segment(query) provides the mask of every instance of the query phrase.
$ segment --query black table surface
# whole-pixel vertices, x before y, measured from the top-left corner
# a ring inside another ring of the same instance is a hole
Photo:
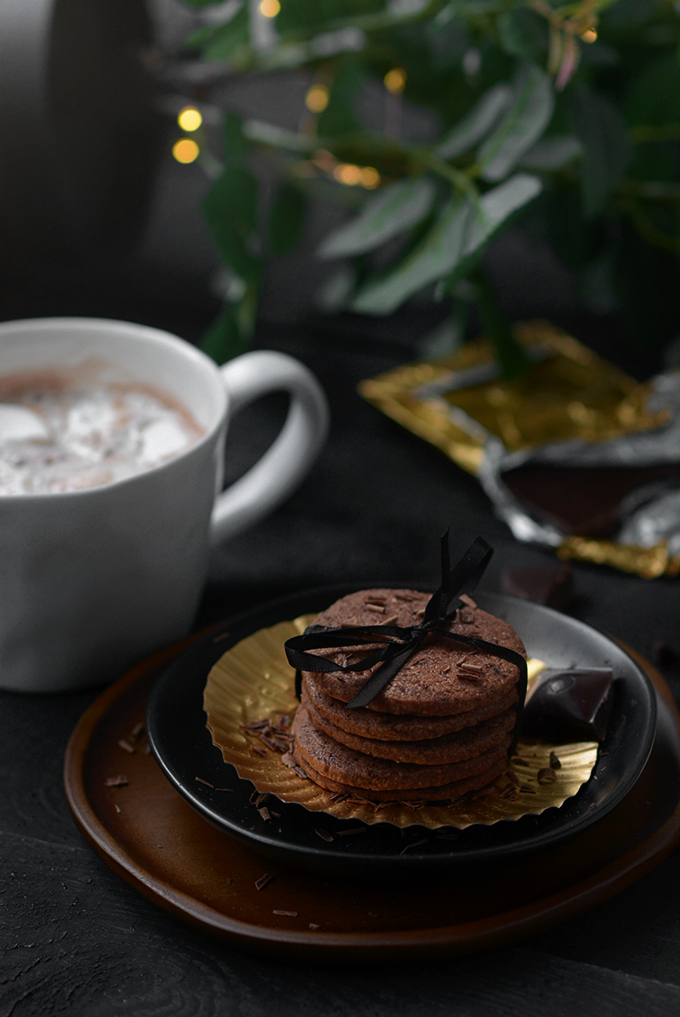
[[[64,747],[79,716],[99,693],[40,696],[1,693],[0,791],[0,1017],[70,1013],[109,1017],[125,1014],[306,1017],[317,1013],[363,1017],[452,1017],[611,1015],[668,1015],[680,1012],[680,857],[677,852],[633,886],[581,918],[513,946],[463,958],[406,964],[337,965],[275,960],[233,948],[173,919],[122,882],[83,841],[69,814],[61,782]],[[257,344],[297,355],[315,371],[328,393],[333,420],[329,440],[316,465],[297,493],[271,516],[216,552],[197,623],[199,627],[286,593],[330,582],[370,583],[382,579],[437,582],[439,535],[451,521],[454,546],[462,550],[480,533],[497,549],[483,586],[498,591],[505,567],[550,561],[550,552],[517,544],[494,514],[476,482],[439,453],[358,398],[356,382],[411,358],[407,328],[398,334],[386,327],[366,333],[350,321],[335,326],[314,321],[303,325],[263,327]],[[571,614],[622,639],[652,660],[657,642],[678,643],[679,580],[647,581],[595,566],[577,565]],[[285,408],[275,396],[246,411],[233,425],[228,451],[230,475],[235,476],[271,441]],[[680,671],[661,667],[675,695],[680,694]]]

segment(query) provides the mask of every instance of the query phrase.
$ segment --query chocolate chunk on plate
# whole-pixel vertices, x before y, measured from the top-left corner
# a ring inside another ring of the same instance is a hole
[[[613,701],[613,674],[610,668],[594,668],[590,669],[548,669],[539,675],[527,698],[522,719],[521,730],[522,735],[539,738],[558,744],[581,741],[602,741],[606,734]]]

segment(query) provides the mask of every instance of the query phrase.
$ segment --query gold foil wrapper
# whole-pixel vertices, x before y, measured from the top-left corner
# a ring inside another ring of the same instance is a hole
[[[511,766],[519,781],[517,788],[505,773],[496,782],[491,791],[464,798],[452,804],[428,804],[416,808],[400,803],[376,806],[348,801],[334,801],[334,795],[285,766],[279,753],[268,749],[240,726],[281,714],[293,716],[298,705],[294,692],[294,673],[285,657],[284,642],[290,637],[301,634],[317,615],[306,615],[256,632],[226,652],[209,673],[204,693],[204,707],[213,743],[221,750],[224,760],[235,767],[240,778],[251,780],[258,792],[273,794],[283,802],[300,804],[310,811],[330,814],[341,819],[359,820],[367,824],[386,822],[402,828],[416,824],[432,829],[447,826],[463,829],[474,824],[492,825],[502,820],[516,820],[527,814],[539,814],[551,807],[558,807],[575,794],[590,777],[597,758],[597,743],[578,743],[558,746],[543,742],[519,743]],[[553,783],[539,782],[539,771],[549,767],[551,750],[555,752],[561,762]],[[540,661],[531,661],[529,668],[530,683],[545,666]]]
[[[494,378],[448,390],[446,380],[457,374],[486,366],[493,368],[493,347],[485,338],[468,343],[445,359],[407,364],[359,384],[359,394],[393,419],[436,446],[461,467],[476,476],[484,459],[488,437],[499,438],[509,453],[573,439],[591,442],[611,441],[634,433],[653,431],[667,424],[670,418],[667,409],[654,414],[645,410],[652,383],[638,383],[565,333],[543,320],[515,324],[515,337],[539,358],[526,376],[513,381]],[[664,543],[651,548],[630,547],[609,541],[568,536],[558,549],[560,557],[603,564],[647,578],[680,573],[680,556],[670,557]]]
[[[564,560],[575,560],[607,565],[625,572],[636,574],[646,579],[653,579],[665,575],[672,577],[680,574],[680,555],[670,556],[666,542],[661,542],[648,548],[621,544],[612,541],[591,539],[586,537],[568,536],[556,549],[558,556]]]

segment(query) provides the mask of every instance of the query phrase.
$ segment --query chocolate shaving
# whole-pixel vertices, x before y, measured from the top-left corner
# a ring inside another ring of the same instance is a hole
[[[198,782],[212,789],[214,789],[214,785],[202,778],[197,776],[197,777],[193,778]]]
[[[215,645],[216,644],[229,638],[230,634],[229,632],[224,632],[214,637],[212,641]]]
[[[249,746],[249,750],[251,753],[260,757],[266,757],[266,751],[262,748],[255,746]]]
[[[385,605],[378,605],[367,601],[365,605],[366,610],[377,613],[384,614],[385,612]]]
[[[550,767],[545,767],[540,769],[537,776],[537,783],[544,785],[554,783],[557,779],[557,775],[554,769]]]
[[[313,930],[317,930],[321,928],[322,927],[318,924],[314,923],[309,923],[308,925],[309,929]]]
[[[424,838],[420,840],[406,845],[398,854],[402,855],[411,850],[422,846],[428,844],[428,839]]]
[[[291,752],[290,751],[282,756],[281,762],[303,779],[308,780],[309,778],[305,772],[296,762]]]
[[[314,833],[319,837],[326,842],[330,843],[334,840],[334,836],[324,829],[315,828]]]
[[[549,758],[549,763],[550,767],[554,770],[560,769],[563,766],[559,758],[554,751],[551,750]]]
[[[122,811],[120,807],[117,803],[114,803],[114,807],[115,811],[119,814],[121,814]]]
[[[272,913],[279,916],[294,917],[298,917],[298,911],[292,911],[276,909],[273,909]]]
[[[271,795],[267,792],[262,792],[254,791],[251,795],[249,800],[251,804],[256,805],[254,806],[259,807],[268,801]]]
[[[145,732],[145,726],[143,721],[139,721],[134,727],[130,733],[127,740],[133,744],[137,743]]]
[[[356,827],[351,829],[338,831],[338,836],[342,837],[347,836],[353,836],[359,834],[365,833],[367,829],[364,825],[360,827]]]
[[[255,881],[255,886],[258,891],[263,890],[267,885],[273,881],[275,877],[272,875],[265,873],[259,879]]]
[[[277,715],[275,721],[265,719],[239,725],[240,729],[257,738],[269,749],[284,754],[289,751],[292,741],[292,735],[290,731],[291,721],[289,715]]]
[[[107,778],[105,781],[105,786],[114,787],[125,786],[129,784],[128,778],[122,774],[116,776]]]
[[[269,811],[266,807],[262,807],[257,810],[262,818],[265,822],[271,820],[271,815]]]
[[[135,750],[134,746],[124,739],[120,739],[118,742],[119,747],[123,749],[130,754],[134,754]]]
[[[459,664],[459,670],[465,673],[468,673],[476,677],[481,677],[484,673],[484,668],[480,665],[465,661]]]
[[[528,793],[535,794],[537,793],[536,789],[530,787],[530,786],[524,784],[519,787],[520,793]]]
[[[473,799],[480,798],[484,798],[495,792],[497,790],[495,785],[491,784],[472,792],[470,796]]]
[[[522,782],[520,778],[513,770],[508,768],[506,774],[510,782],[516,787],[520,787]]]

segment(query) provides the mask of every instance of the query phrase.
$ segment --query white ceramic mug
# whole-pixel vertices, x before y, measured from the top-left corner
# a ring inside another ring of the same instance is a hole
[[[112,365],[106,381],[150,383],[179,400],[205,432],[196,443],[162,464],[115,482],[64,493],[0,496],[0,687],[15,691],[47,692],[80,689],[110,681],[143,655],[185,634],[191,626],[206,577],[210,545],[237,534],[267,514],[299,484],[324,442],[328,420],[327,400],[309,369],[289,356],[273,351],[249,352],[219,368],[209,357],[175,336],[144,326],[98,319],[55,318],[8,322],[0,325],[0,376],[43,367],[72,368],[90,358],[103,358]],[[269,450],[244,476],[221,493],[225,437],[229,418],[247,403],[275,389],[289,392],[292,400],[283,429]]]

